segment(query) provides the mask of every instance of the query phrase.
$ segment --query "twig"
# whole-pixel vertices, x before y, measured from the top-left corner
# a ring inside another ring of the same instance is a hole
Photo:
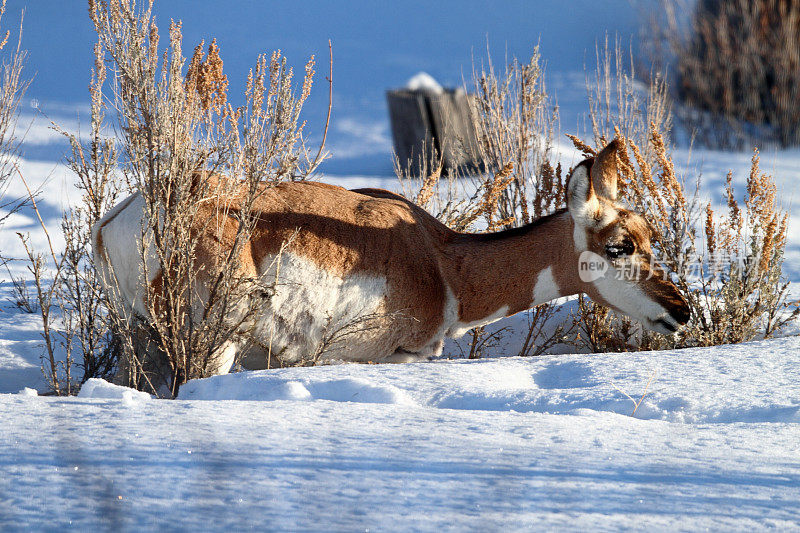
[[[327,114],[322,141],[317,154],[310,168],[312,169],[316,168],[320,161],[326,142],[327,135],[329,127],[332,110],[332,95],[333,73],[332,65],[333,61],[332,54],[332,43],[329,38],[329,76],[325,78],[329,84],[329,101]]]
[[[46,227],[41,216],[33,194],[24,177],[16,163],[12,163],[15,170],[19,176],[28,193],[29,197],[31,200],[33,209],[46,236],[53,260],[56,265],[59,263],[56,257],[49,232]]]
[[[634,416],[639,407],[643,401],[648,392],[650,386],[656,375],[656,370],[654,369],[650,376],[650,377],[645,388],[645,390],[638,402],[631,396],[616,385],[613,381],[609,382],[613,387],[629,399],[631,400],[634,405],[634,409],[630,416]]]

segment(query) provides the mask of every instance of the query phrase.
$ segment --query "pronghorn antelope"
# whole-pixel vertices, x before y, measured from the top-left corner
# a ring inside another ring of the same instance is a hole
[[[375,318],[370,326],[343,337],[320,360],[404,362],[426,359],[441,353],[445,336],[458,337],[475,326],[487,324],[562,296],[584,293],[662,333],[674,332],[689,319],[689,308],[675,287],[652,262],[649,227],[643,217],[617,204],[616,152],[619,142],[613,141],[594,158],[584,160],[573,169],[567,185],[567,208],[519,228],[494,233],[468,234],[455,232],[402,196],[380,189],[351,190],[315,182],[285,182],[265,191],[257,203],[258,222],[246,252],[244,268],[268,278],[278,275],[278,284],[270,298],[266,299],[256,329],[264,347],[269,340],[271,362],[283,365],[299,362],[320,345],[326,332],[368,315]],[[94,228],[95,260],[102,271],[113,268],[123,299],[135,310],[145,314],[137,238],[142,223],[143,201],[135,194],[110,211]],[[579,273],[579,265],[588,252],[606,274],[588,281]],[[245,369],[265,368],[268,354],[252,350],[239,356]],[[229,372],[236,354],[236,346],[228,346],[218,372]],[[151,286],[159,273],[149,267]]]

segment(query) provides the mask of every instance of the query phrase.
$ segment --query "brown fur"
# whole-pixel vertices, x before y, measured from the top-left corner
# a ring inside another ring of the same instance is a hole
[[[587,232],[589,249],[600,256],[605,255],[605,246],[611,244],[619,244],[626,240],[632,243],[635,251],[629,260],[635,262],[630,282],[639,284],[645,292],[658,302],[682,325],[689,320],[689,309],[683,297],[653,256],[650,239],[651,233],[650,226],[643,217],[626,209],[608,205],[606,209],[617,209],[617,217],[610,223],[594,231]],[[589,285],[586,291],[596,301],[613,308],[613,303],[607,301]]]
[[[407,318],[400,326],[387,324],[373,360],[382,360],[397,352],[423,353],[440,343],[450,293],[456,298],[458,323],[465,324],[479,322],[503,309],[509,315],[531,308],[538,275],[549,266],[560,296],[584,292],[604,303],[592,284],[581,283],[578,274],[578,254],[573,237],[576,223],[569,211],[562,210],[523,227],[490,234],[457,233],[402,196],[380,189],[359,189],[352,192],[337,186],[313,182],[284,182],[263,190],[253,206],[257,222],[250,240],[240,253],[241,275],[251,277],[266,271],[283,244],[288,242],[288,251],[343,279],[355,274],[372,274],[386,279],[388,293],[380,308],[386,313]],[[211,266],[231,248],[237,229],[238,193],[223,198],[213,197],[201,206],[195,230],[202,236],[197,249],[198,262]],[[650,258],[649,229],[642,217],[618,207],[611,198],[599,197],[597,225],[614,210],[616,217],[603,227],[585,228],[590,249],[601,256],[607,243],[627,237],[635,243],[640,262]],[[582,162],[593,174],[587,194],[616,191],[615,178],[605,168],[617,155],[607,148],[596,157]],[[633,280],[665,305],[677,319],[686,305],[672,284],[657,277]],[[200,288],[211,280],[199,279]],[[644,273],[660,273],[659,267]],[[97,242],[102,246],[102,236],[98,234]]]
[[[401,196],[381,189],[346,190],[340,187],[312,182],[286,182],[265,190],[256,203],[257,225],[249,245],[243,253],[242,262],[251,272],[261,271],[285,242],[290,242],[288,250],[312,261],[320,267],[341,277],[356,273],[368,273],[385,276],[389,289],[385,311],[409,318],[398,330],[395,349],[416,352],[428,345],[442,325],[448,287],[458,300],[458,319],[462,322],[479,321],[508,305],[508,315],[530,308],[537,275],[543,268],[566,261],[577,265],[571,244],[572,219],[563,211],[530,225],[528,230],[515,229],[486,236],[453,232],[425,211]],[[200,218],[209,230],[197,251],[202,261],[212,261],[233,239],[236,228],[235,208],[226,216],[210,204]],[[558,286],[570,292],[580,290],[575,271],[557,274]]]
[[[402,314],[410,319],[397,332],[396,349],[416,352],[428,345],[442,324],[448,287],[458,300],[458,320],[465,323],[479,321],[507,305],[509,315],[530,308],[537,275],[549,265],[562,295],[586,292],[599,300],[599,295],[579,280],[577,274],[578,255],[572,240],[574,223],[568,212],[561,211],[524,227],[491,234],[469,234],[452,231],[427,212],[400,195],[380,189],[359,189],[352,192],[337,186],[313,182],[285,182],[266,190],[256,203],[258,221],[252,240],[244,253],[243,262],[253,272],[260,271],[285,241],[290,241],[289,251],[307,258],[323,269],[343,277],[356,273],[370,273],[386,277],[389,289],[385,312]],[[650,253],[647,224],[637,215],[625,212],[615,222],[591,237],[592,249],[600,255],[611,232],[623,231],[632,236],[642,252]],[[214,226],[222,229],[205,247],[206,257],[212,257],[232,239],[237,224],[230,213],[227,221],[217,211]],[[653,280],[651,288],[678,304],[682,302],[674,287],[663,287]],[[208,219],[214,218],[213,208],[209,206]]]
[[[343,278],[358,272],[385,276],[390,287],[385,312],[400,314],[409,318],[414,325],[398,347],[411,351],[419,350],[428,343],[442,321],[446,291],[440,258],[442,245],[449,239],[452,232],[440,223],[432,224],[433,218],[419,220],[414,208],[404,201],[392,198],[377,198],[348,191],[340,187],[312,182],[286,182],[265,190],[256,203],[257,225],[241,262],[254,273],[267,266],[284,242],[289,242],[288,251],[307,258],[323,269]],[[209,205],[207,216],[216,220],[208,227],[215,228],[201,244],[198,251],[204,258],[212,258],[233,239],[237,224],[231,212],[227,218]]]

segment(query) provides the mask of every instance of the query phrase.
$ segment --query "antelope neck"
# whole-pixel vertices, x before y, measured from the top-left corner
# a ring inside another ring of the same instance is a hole
[[[578,260],[573,237],[574,222],[567,210],[560,210],[522,227],[489,234],[458,234],[449,244],[445,254],[446,260],[445,277],[458,303],[459,321],[474,322],[496,314],[505,308],[504,315],[511,315],[555,298],[581,292],[577,269]]]

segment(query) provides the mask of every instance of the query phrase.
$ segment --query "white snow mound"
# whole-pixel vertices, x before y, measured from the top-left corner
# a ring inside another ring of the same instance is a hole
[[[317,373],[311,377],[303,377],[301,372],[293,378],[285,378],[285,372],[274,376],[272,370],[259,372],[246,372],[190,381],[180,388],[179,399],[184,400],[250,400],[267,401],[286,400],[303,401],[324,400],[338,402],[373,403],[411,405],[415,404],[405,392],[392,384],[377,384],[363,379],[347,377],[338,377],[334,379],[320,379]]]
[[[442,86],[431,76],[425,72],[420,72],[408,80],[406,87],[408,90],[417,91],[423,91],[437,94],[441,94],[443,90]]]
[[[81,388],[78,394],[78,398],[111,399],[116,399],[128,401],[139,400],[147,400],[151,399],[151,395],[147,393],[130,388],[113,384],[98,378],[90,378]]]

